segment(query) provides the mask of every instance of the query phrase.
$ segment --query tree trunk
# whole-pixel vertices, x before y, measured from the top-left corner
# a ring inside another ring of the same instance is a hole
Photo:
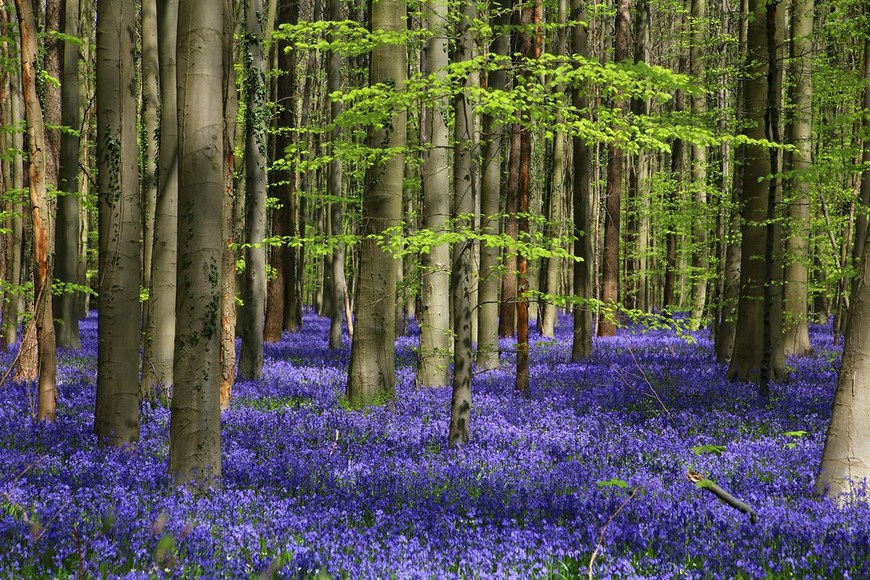
[[[692,267],[691,271],[692,295],[690,318],[690,328],[697,331],[702,325],[706,301],[706,290],[710,269],[708,236],[710,221],[708,217],[707,174],[708,152],[706,146],[693,143],[691,173],[694,206]],[[707,19],[706,0],[691,0],[691,23],[692,39],[689,52],[691,75],[705,87],[705,68],[703,53],[705,49]],[[706,92],[691,96],[692,116],[698,120],[706,114]]]
[[[785,241],[786,263],[784,273],[784,354],[802,356],[813,353],[808,334],[808,316],[810,197],[810,171],[812,158],[812,51],[814,0],[795,0],[793,5],[791,31],[792,36],[790,61],[792,68],[790,88],[792,108],[789,113],[788,142],[796,147],[797,151],[786,153],[786,172],[794,171],[793,177],[785,182],[791,187],[788,211],[790,234]],[[863,217],[866,231],[866,215],[860,211],[859,223]],[[859,224],[857,231],[863,230]]]
[[[498,341],[500,276],[498,267],[499,249],[481,243],[479,263],[480,274],[479,291],[477,368],[482,371],[497,368],[499,363]],[[481,234],[498,235],[499,220],[498,216],[502,181],[502,146],[504,139],[504,123],[490,115],[484,115],[482,119],[482,132],[485,143],[480,201],[481,213]],[[490,3],[491,19],[495,37],[490,50],[494,56],[507,57],[510,45],[510,37],[506,29],[509,24],[513,0],[497,0]],[[489,91],[500,91],[506,89],[507,73],[503,66],[489,72],[487,83]]]
[[[517,215],[519,200],[520,163],[521,153],[521,141],[522,131],[519,123],[514,123],[512,127],[509,156],[509,173],[505,198],[505,213],[503,229],[503,235],[509,238],[510,243],[515,245],[518,237],[518,224]],[[511,337],[515,335],[516,329],[517,267],[517,256],[515,247],[504,248],[503,255],[503,268],[498,333],[499,337]]]
[[[392,153],[367,169],[363,196],[359,275],[359,292],[357,301],[355,330],[352,342],[349,376],[346,393],[351,407],[358,408],[393,398],[395,386],[395,317],[396,279],[395,258],[372,238],[400,223],[404,172],[404,152]],[[398,91],[404,90],[407,73],[407,54],[405,45],[384,44],[373,48],[370,63],[370,84],[388,83]],[[407,113],[394,109],[381,127],[369,129],[367,146],[373,149],[386,148],[396,151],[405,146]],[[403,0],[381,0],[371,4],[372,30],[399,33],[406,29],[406,6]]]
[[[841,494],[867,494],[866,480],[870,478],[870,423],[866,420],[870,412],[870,258],[869,237],[865,237],[865,246],[851,306],[837,388],[834,400],[831,421],[826,437],[821,464],[821,470],[816,483],[817,490],[841,501],[847,500]]]
[[[221,473],[220,393],[221,378],[222,266],[224,247],[224,229],[223,202],[225,193],[224,126],[224,16],[222,3],[180,0],[177,41],[179,145],[179,177],[177,326],[174,371],[175,380],[170,421],[169,471],[177,485],[192,484],[203,490],[216,483]]]
[[[143,134],[142,186],[142,205],[143,221],[142,245],[143,265],[141,286],[150,290],[153,264],[156,212],[159,179],[158,168],[159,111],[161,107],[159,100],[159,65],[157,0],[141,0],[141,89],[142,93],[141,118]],[[147,336],[154,303],[149,299],[143,306],[143,325],[146,331],[145,344],[152,339]]]
[[[244,89],[246,102],[245,119],[245,264],[242,280],[242,302],[240,326],[241,348],[238,373],[241,379],[258,379],[262,377],[263,367],[263,331],[265,316],[266,270],[265,266],[266,210],[267,183],[266,172],[267,157],[266,150],[266,61],[263,50],[265,14],[263,0],[245,0],[246,28],[246,71]]]
[[[138,440],[139,434],[139,390],[138,361],[140,338],[140,314],[139,289],[141,269],[141,207],[136,126],[136,91],[134,64],[136,13],[135,6],[122,0],[99,0],[97,28],[97,84],[96,89],[99,208],[98,372],[95,417],[95,433],[104,443],[117,444]]]
[[[451,331],[450,326],[450,248],[448,243],[436,243],[422,256],[420,330],[420,364],[417,381],[419,385],[436,387],[448,385],[450,380]],[[426,106],[423,112],[424,149],[423,156],[423,228],[441,236],[446,230],[450,208],[450,192],[448,114],[449,101],[446,96]],[[446,79],[448,60],[448,0],[430,0],[426,5],[427,26],[432,35],[427,41],[425,56],[425,72],[442,82]]]
[[[57,240],[55,252],[55,276],[57,281],[67,284],[81,285],[85,282],[79,275],[80,232],[79,155],[80,142],[78,133],[66,131],[60,135],[58,190],[63,193],[57,198]],[[61,125],[77,131],[81,124],[80,105],[80,89],[78,64],[80,52],[77,43],[66,42],[63,51],[63,68]],[[53,297],[53,311],[55,318],[55,330],[58,347],[76,349],[81,347],[79,333],[79,291],[67,288]],[[65,0],[64,34],[79,38],[79,0]]]
[[[602,267],[602,300],[604,307],[598,324],[598,336],[615,336],[619,301],[620,227],[622,184],[624,172],[624,153],[619,147],[611,143],[608,147],[607,176],[607,189],[605,205],[605,218],[604,251]],[[631,57],[629,46],[630,24],[630,0],[618,0],[616,19],[615,62],[621,62]],[[627,104],[622,96],[617,96],[614,106],[627,115]]]
[[[782,340],[775,340],[780,330],[773,318],[770,338],[776,343],[765,347],[765,284],[768,229],[764,222],[768,219],[769,199],[772,186],[768,178],[772,170],[770,154],[766,148],[755,145],[745,145],[744,150],[745,160],[742,174],[743,210],[740,293],[734,349],[728,371],[729,378],[747,379],[760,376],[765,349],[773,346],[770,355],[771,379],[783,372],[785,364]],[[766,8],[766,3],[760,0],[749,0],[749,13],[755,17],[750,19],[747,40],[748,61],[751,66],[750,75],[744,82],[743,96],[746,121],[745,135],[753,139],[770,138],[766,130],[765,119],[774,112],[769,112],[769,76],[773,74],[770,68]],[[776,304],[770,304],[771,317],[775,318]],[[771,300],[776,298],[771,287]]]
[[[287,148],[293,144],[292,131],[295,127],[295,95],[296,85],[295,52],[287,41],[278,40],[276,62],[280,72],[275,81],[276,100],[278,108],[275,138],[275,158],[283,158]],[[287,270],[293,266],[295,251],[284,242],[271,248],[270,264],[276,276],[268,282],[264,328],[264,341],[275,342],[280,341],[284,327],[286,294],[295,290],[287,285]],[[293,218],[295,178],[293,170],[282,167],[272,172],[272,190],[280,206],[273,210],[272,229],[273,236],[288,236]],[[295,24],[298,19],[298,0],[278,0],[277,13],[277,24]]]
[[[19,198],[11,203],[12,215],[10,219],[11,230],[10,235],[11,239],[7,252],[7,268],[5,280],[17,286],[23,284],[22,275],[23,271],[24,207]],[[6,297],[3,304],[2,319],[2,336],[0,336],[0,345],[4,351],[14,345],[18,338],[18,328],[24,309],[23,295],[17,294]],[[22,104],[21,75],[11,73],[9,107],[11,125],[19,126],[22,120]],[[11,162],[11,187],[20,192],[24,186],[24,169],[22,155],[13,155]],[[11,134],[11,146],[17,151],[22,151],[24,147],[23,134],[17,131]]]
[[[220,370],[219,407],[221,412],[227,410],[230,406],[235,378],[237,357],[235,345],[236,331],[236,284],[237,276],[235,243],[239,236],[237,215],[241,206],[237,193],[235,144],[238,110],[238,93],[233,54],[234,38],[236,31],[235,14],[225,6],[223,13],[223,39],[222,52],[223,74],[222,86],[223,94],[223,182],[224,194],[222,204],[222,233],[223,243],[221,269],[221,291],[222,301],[220,349]]]
[[[470,435],[469,427],[471,403],[473,349],[471,303],[471,276],[473,244],[471,239],[462,239],[454,243],[452,260],[451,287],[453,298],[454,339],[453,352],[454,369],[448,443],[452,447],[468,442]],[[476,74],[472,72],[461,79],[462,89],[455,97],[453,190],[454,188],[454,221],[458,232],[474,227],[470,216],[474,211],[473,142],[473,115],[468,92],[476,86]],[[475,4],[467,3],[462,5],[458,18],[456,62],[469,62],[473,57],[473,23],[477,16]]]
[[[331,261],[332,273],[332,294],[333,310],[330,322],[329,347],[336,350],[342,346],[342,323],[344,319],[344,302],[346,293],[345,264],[345,253],[344,244],[338,240],[334,248]],[[331,160],[327,169],[327,183],[328,195],[333,199],[329,206],[331,235],[337,239],[343,232],[343,202],[338,200],[343,199],[342,174],[342,161],[336,157]],[[330,95],[340,90],[341,86],[340,68],[341,58],[338,52],[333,50],[327,56],[327,94]],[[337,0],[328,0],[328,20],[339,21],[342,17],[341,2]],[[330,106],[330,123],[334,121],[342,112],[342,103],[337,100],[332,100]],[[342,136],[337,124],[330,131],[329,142],[335,145]]]
[[[16,0],[21,42],[21,77],[29,150],[29,165],[28,170],[32,225],[32,258],[34,285],[34,315],[38,360],[38,419],[49,421],[55,421],[57,403],[55,339],[51,304],[51,287],[52,273],[51,252],[53,245],[52,217],[46,189],[45,129],[36,84],[38,51],[37,46],[37,34],[31,1]],[[22,348],[27,347],[22,340]]]
[[[589,146],[582,137],[576,135],[573,139],[572,168],[573,227],[576,239],[574,246],[574,254],[581,260],[574,262],[574,294],[578,302],[574,307],[573,318],[573,335],[571,361],[576,362],[592,357],[593,309],[591,302],[594,298],[594,285],[595,271],[593,267],[594,261],[593,233],[594,195],[590,178],[592,171]],[[579,0],[572,0],[572,18],[576,23],[572,29],[573,43],[573,50],[578,56],[585,57],[589,55],[585,5]],[[573,90],[572,98],[573,104],[578,110],[585,110],[588,105],[588,99],[583,88]]]
[[[142,373],[142,397],[154,400],[158,385],[168,388],[173,384],[173,372],[176,310],[178,188],[178,126],[176,92],[176,46],[178,11],[178,0],[157,0],[157,17],[161,109],[159,133],[159,150],[160,158],[155,216],[150,297],[150,304]]]

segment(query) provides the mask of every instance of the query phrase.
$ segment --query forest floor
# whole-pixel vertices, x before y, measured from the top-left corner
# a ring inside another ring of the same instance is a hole
[[[140,444],[122,449],[98,449],[92,430],[96,375],[96,316],[82,322],[83,350],[60,353],[58,421],[48,425],[33,420],[34,386],[10,383],[0,388],[0,577],[339,577],[384,578],[587,577],[591,559],[596,577],[864,577],[870,567],[870,505],[858,503],[839,508],[813,491],[835,388],[839,354],[826,327],[812,328],[815,357],[790,360],[791,376],[774,386],[769,407],[760,407],[753,384],[727,381],[705,332],[688,341],[667,331],[621,331],[616,338],[596,339],[593,360],[570,364],[570,321],[561,318],[556,339],[533,339],[530,399],[514,393],[512,342],[503,342],[502,368],[475,376],[470,444],[454,451],[446,448],[451,389],[415,389],[416,336],[397,341],[398,383],[395,403],[356,413],[342,407],[350,343],[334,353],[327,349],[327,321],[309,314],[301,331],[267,347],[264,380],[237,383],[231,409],[223,415],[223,487],[197,495],[171,488],[167,471],[169,409],[143,409]],[[753,508],[757,522],[686,479],[688,470],[696,470]],[[0,354],[0,369],[7,369],[15,353]]]

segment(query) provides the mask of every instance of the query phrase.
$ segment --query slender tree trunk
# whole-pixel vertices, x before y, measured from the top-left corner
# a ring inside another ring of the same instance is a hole
[[[221,255],[221,311],[220,364],[219,410],[225,412],[230,406],[236,373],[236,288],[237,275],[235,243],[239,238],[237,214],[241,205],[237,193],[235,141],[238,111],[238,93],[233,54],[234,38],[236,31],[236,16],[227,4],[223,10],[222,50],[223,76],[222,82],[223,124],[223,174],[222,233],[223,245]],[[182,103],[178,101],[177,114],[180,114]],[[205,69],[206,63],[196,65]],[[183,165],[179,156],[179,168]],[[179,155],[181,151],[179,142]]]
[[[620,225],[622,186],[624,171],[624,152],[617,146],[609,143],[608,148],[607,177],[607,189],[605,205],[605,219],[604,252],[602,268],[602,301],[604,305],[598,327],[598,336],[615,336],[619,301]],[[629,45],[630,25],[630,0],[618,0],[616,22],[615,61],[621,62],[631,57]],[[627,102],[619,95],[614,105],[627,115]]]
[[[450,294],[451,272],[449,243],[436,243],[422,257],[420,331],[420,366],[418,372],[418,384],[426,386],[447,386],[450,381],[450,360],[452,336],[450,326]],[[450,212],[450,193],[448,113],[449,102],[446,96],[426,106],[423,112],[424,147],[423,160],[423,227],[439,236],[446,231]],[[441,83],[446,79],[448,60],[448,0],[430,0],[426,5],[427,26],[432,35],[427,41],[425,66],[427,75],[434,75]]]
[[[8,249],[7,270],[6,280],[15,285],[22,285],[24,250],[23,245],[24,233],[24,208],[19,196],[11,205],[12,212],[11,223],[11,242]],[[4,301],[2,315],[2,335],[0,339],[4,352],[18,341],[18,328],[24,309],[23,295],[17,294],[9,297]],[[21,75],[12,74],[10,81],[10,100],[9,107],[11,124],[18,126],[23,119],[22,110],[22,98]],[[17,192],[24,189],[24,168],[22,155],[14,155],[11,161],[11,185]],[[24,142],[22,133],[16,131],[11,134],[12,147],[18,151],[23,150]]]
[[[776,304],[769,305],[769,322],[772,326],[769,333],[765,333],[765,299],[775,300],[772,286],[766,293],[765,288],[768,247],[768,236],[776,234],[765,225],[768,215],[772,184],[768,178],[771,173],[771,156],[767,149],[760,146],[748,145],[744,147],[745,161],[743,172],[743,211],[740,295],[734,349],[728,371],[729,378],[738,377],[744,379],[758,377],[765,362],[765,350],[770,348],[770,379],[785,371],[784,351],[781,340],[776,340],[780,328],[774,323]],[[765,120],[778,114],[770,110],[769,93],[772,87],[768,31],[767,4],[760,0],[749,0],[750,19],[747,40],[748,61],[752,67],[743,90],[746,125],[745,134],[752,139],[770,139]],[[765,345],[766,334],[774,344]]]
[[[223,211],[225,190],[224,125],[224,3],[179,0],[177,52],[179,141],[179,177],[177,326],[174,371],[175,376],[170,421],[169,471],[177,485],[192,484],[203,490],[217,483],[221,473],[220,394],[221,378],[222,265],[225,240]]]
[[[333,310],[330,323],[329,348],[338,349],[342,344],[342,323],[344,319],[344,301],[346,293],[345,262],[345,245],[339,241],[334,248],[331,263]],[[336,157],[331,160],[327,169],[327,184],[328,194],[333,200],[330,205],[330,223],[332,237],[339,237],[343,232],[343,201],[337,201],[343,198],[342,175],[342,161]],[[341,89],[340,69],[341,58],[337,51],[330,51],[327,57],[327,94],[331,95]],[[337,0],[328,0],[328,20],[338,21],[342,18],[341,2]],[[333,99],[330,104],[330,118],[333,122],[342,112],[342,103]],[[337,125],[331,130],[329,139],[334,145],[342,137]]]
[[[594,193],[590,179],[592,171],[589,146],[582,137],[576,135],[573,139],[572,168],[573,229],[576,239],[574,246],[574,254],[581,260],[574,262],[574,294],[579,302],[574,306],[573,319],[573,335],[571,361],[576,362],[592,357],[593,309],[591,302],[594,298],[594,257],[593,236]],[[585,5],[579,0],[572,0],[572,20],[576,22],[572,30],[573,50],[578,56],[585,57],[589,55]],[[588,99],[583,89],[574,89],[572,96],[573,105],[579,110],[585,110],[588,105]]]
[[[142,93],[141,114],[142,129],[144,134],[142,140],[143,149],[142,170],[142,205],[143,221],[142,247],[143,254],[142,287],[150,290],[153,264],[156,212],[158,189],[158,162],[159,116],[160,105],[159,98],[159,70],[157,0],[141,0],[141,89]],[[149,299],[143,306],[143,325],[146,331],[145,343],[152,339],[147,334],[154,303]]]
[[[347,397],[352,407],[360,407],[393,398],[395,386],[395,321],[396,273],[393,255],[380,247],[372,235],[380,235],[384,230],[400,223],[404,172],[404,152],[397,152],[381,160],[367,170],[363,195],[359,275],[359,293],[357,301],[355,333],[352,342]],[[373,50],[370,63],[370,84],[388,83],[398,91],[404,90],[407,72],[407,54],[405,45],[378,45]],[[386,148],[396,151],[405,146],[407,115],[403,110],[392,111],[382,127],[369,129],[368,148]],[[372,30],[402,33],[406,28],[406,6],[403,0],[381,0],[371,4]]]
[[[471,239],[463,239],[453,244],[453,267],[451,275],[451,288],[453,296],[454,340],[454,370],[448,442],[451,447],[466,443],[471,435],[469,427],[471,403],[473,346],[472,342],[471,279],[473,244]],[[462,79],[462,90],[455,96],[454,145],[454,221],[458,231],[473,227],[473,221],[469,216],[474,212],[473,141],[473,114],[469,98],[469,90],[475,88],[476,74],[470,73]],[[478,14],[473,3],[464,3],[457,18],[458,24],[456,62],[467,62],[473,58],[473,23]]]
[[[565,179],[566,134],[560,131],[553,135],[551,174],[548,204],[546,205],[548,238],[561,236],[562,211]],[[541,279],[544,283],[542,290],[545,294],[555,295],[559,294],[559,277],[563,267],[560,257],[552,256],[542,262],[542,274]],[[542,310],[539,319],[539,324],[542,336],[554,338],[558,309],[552,300],[545,300],[541,305]],[[567,55],[567,32],[561,28],[557,33],[555,53],[561,56]],[[568,21],[568,0],[559,0],[557,19],[560,24]],[[559,87],[559,92],[564,91],[564,87]]]
[[[498,265],[499,249],[481,243],[479,261],[480,277],[478,303],[478,342],[477,365],[479,370],[490,370],[498,367],[499,361],[498,343],[499,303],[498,299],[500,280]],[[504,139],[504,126],[502,122],[490,115],[482,115],[482,131],[485,142],[480,202],[481,210],[481,234],[498,235],[498,218],[502,180],[502,146]],[[490,51],[495,57],[506,57],[509,51],[510,39],[508,28],[513,0],[496,0],[490,3],[491,21],[495,36]],[[506,89],[507,73],[503,66],[490,71],[488,77],[488,90],[499,91]]]
[[[296,84],[295,52],[289,42],[278,40],[276,62],[280,73],[277,77],[275,90],[278,109],[275,140],[276,157],[282,158],[287,148],[293,144],[292,131],[295,127],[296,112],[294,108]],[[288,269],[295,267],[295,250],[284,243],[271,248],[270,264],[276,276],[267,284],[266,314],[264,326],[264,341],[275,342],[280,341],[284,325],[287,293],[295,293],[295,289],[288,285]],[[294,217],[295,174],[289,168],[273,169],[271,184],[273,194],[281,205],[273,211],[272,230],[274,236],[289,236]],[[298,19],[298,0],[278,0],[277,19],[278,24],[295,24]]]
[[[177,264],[178,168],[178,135],[176,71],[176,46],[178,11],[178,0],[157,0],[158,51],[161,109],[159,132],[159,150],[160,158],[154,226],[154,240],[151,264],[152,269],[150,295],[149,300],[150,304],[142,373],[142,395],[144,399],[155,399],[158,385],[168,389],[173,383],[174,348],[176,315],[175,311]]]
[[[711,225],[708,217],[707,175],[708,152],[706,146],[693,143],[691,173],[694,205],[693,236],[695,245],[692,254],[692,267],[691,271],[692,295],[690,318],[690,328],[696,330],[701,327],[706,303],[706,291],[710,268],[708,234]],[[705,85],[705,66],[703,54],[705,48],[707,19],[706,0],[691,0],[691,22],[692,40],[689,52],[691,74],[700,84]],[[692,95],[691,102],[692,113],[695,118],[699,118],[706,114],[706,93]]]
[[[51,303],[51,286],[52,274],[51,251],[53,244],[53,220],[46,190],[45,130],[41,108],[36,88],[37,64],[37,34],[31,1],[16,0],[21,42],[21,78],[29,148],[29,165],[28,170],[32,225],[32,258],[34,285],[34,313],[38,358],[38,419],[49,421],[55,421],[57,403],[55,339]]]
[[[55,276],[58,281],[68,284],[82,284],[78,269],[80,232],[79,161],[80,140],[77,132],[65,131],[60,135],[60,146],[58,187],[59,193],[57,203],[57,241],[55,253]],[[80,53],[77,43],[66,41],[63,51],[62,111],[60,124],[78,132],[81,123],[78,61]],[[53,297],[53,311],[55,318],[55,329],[58,347],[80,349],[79,324],[79,292],[66,289]],[[65,0],[64,33],[75,38],[79,37],[79,0]]]
[[[518,224],[517,215],[519,200],[519,189],[522,130],[519,123],[513,123],[512,130],[509,157],[509,173],[505,199],[505,215],[503,229],[503,234],[515,244],[518,237]],[[498,333],[500,337],[510,337],[515,335],[516,329],[517,269],[517,257],[515,247],[506,247],[503,253],[503,269]]]
[[[808,284],[810,208],[810,178],[807,174],[811,167],[812,157],[812,47],[814,0],[794,0],[791,17],[791,55],[792,77],[790,87],[792,108],[789,113],[788,142],[798,149],[786,154],[786,171],[795,171],[794,176],[786,182],[790,187],[791,193],[788,208],[791,233],[786,239],[786,263],[784,273],[784,345],[786,354],[802,356],[812,354],[808,331]],[[866,232],[866,215],[860,211],[859,221],[864,218]],[[857,231],[862,229],[859,224]]]
[[[263,50],[265,13],[263,0],[245,0],[246,28],[245,129],[245,266],[243,275],[242,294],[243,305],[240,311],[241,347],[238,372],[241,379],[258,379],[262,377],[263,357],[263,331],[265,316],[266,271],[265,267],[266,207],[267,184],[266,171],[267,158],[266,149],[266,61]]]
[[[95,415],[95,433],[106,443],[119,444],[137,440],[139,436],[139,393],[138,361],[140,338],[140,313],[139,290],[141,268],[141,208],[136,127],[136,92],[134,62],[136,14],[135,6],[123,0],[98,0],[97,45],[97,137],[98,181],[100,205],[99,222],[99,296],[97,397]]]

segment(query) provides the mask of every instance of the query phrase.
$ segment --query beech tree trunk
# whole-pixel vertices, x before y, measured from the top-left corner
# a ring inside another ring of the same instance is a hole
[[[221,352],[223,289],[221,280],[224,245],[224,209],[225,182],[224,139],[224,3],[180,0],[177,45],[179,145],[179,177],[177,326],[174,371],[175,382],[171,407],[170,428],[169,471],[177,485],[192,484],[203,490],[216,483],[221,473],[220,393],[222,375]]]
[[[605,213],[604,246],[602,268],[602,300],[604,307],[598,324],[598,336],[615,336],[619,302],[620,232],[621,203],[625,156],[623,151],[615,144],[608,144],[607,179],[607,188],[605,204]],[[618,0],[616,17],[615,62],[621,62],[631,57],[629,40],[630,32],[630,0]],[[627,115],[627,103],[623,97],[617,96],[614,105]]]
[[[590,179],[592,171],[589,146],[582,137],[576,136],[573,138],[572,171],[573,228],[576,239],[574,246],[574,254],[581,260],[574,262],[574,295],[577,300],[573,313],[573,335],[571,361],[576,362],[592,357],[593,309],[595,271],[593,265],[595,260],[593,242],[594,193]],[[584,4],[579,0],[572,0],[571,17],[576,23],[572,30],[573,50],[580,57],[588,56],[588,36],[585,22],[587,17]],[[583,89],[574,89],[572,96],[573,105],[580,110],[585,110],[588,105],[588,99]]]
[[[142,373],[142,396],[146,399],[154,399],[158,385],[168,389],[173,383],[177,257],[178,175],[178,133],[176,71],[176,47],[178,12],[178,0],[157,0],[157,10],[158,50],[161,109],[159,135],[159,152],[160,158],[154,226],[154,244],[151,264],[152,270],[149,300],[150,304]]]
[[[80,285],[85,282],[79,268],[80,238],[79,148],[80,144],[78,133],[64,131],[60,136],[57,211],[57,240],[55,252],[55,279],[63,283]],[[80,90],[78,63],[80,51],[76,42],[65,42],[63,50],[63,81],[61,87],[62,110],[61,115],[61,124],[77,131],[81,125]],[[79,308],[80,292],[67,289],[53,297],[53,312],[55,319],[55,330],[58,347],[76,349],[80,348],[79,323]],[[64,34],[79,38],[79,0],[65,0]]]
[[[158,189],[158,163],[159,111],[161,106],[159,100],[159,64],[157,0],[141,0],[141,120],[143,127],[142,192],[142,211],[143,215],[142,252],[143,256],[142,287],[150,290],[152,276],[156,212]],[[143,320],[146,331],[149,327],[153,302],[149,299],[143,306]],[[151,340],[146,334],[145,341]]]
[[[356,304],[356,322],[351,351],[349,375],[346,393],[350,405],[356,409],[393,398],[395,386],[396,269],[393,256],[371,237],[399,224],[401,217],[405,152],[390,152],[367,170],[363,195],[358,296]],[[370,62],[370,85],[388,84],[398,91],[404,90],[407,74],[407,54],[405,45],[381,44],[373,49]],[[373,149],[388,148],[392,151],[398,151],[406,145],[407,112],[394,109],[381,127],[369,129],[367,146]],[[406,29],[406,4],[399,0],[381,0],[371,4],[371,30],[401,33]]]
[[[788,209],[790,232],[785,241],[784,298],[783,341],[786,355],[806,356],[812,353],[808,330],[808,316],[810,197],[810,178],[807,174],[811,168],[812,152],[812,52],[814,0],[794,0],[791,17],[791,51],[790,60],[792,71],[790,88],[792,108],[789,112],[787,141],[796,147],[797,151],[786,153],[786,170],[795,172],[794,176],[785,182],[790,186]],[[866,231],[866,215],[860,211],[859,223],[863,217]],[[859,224],[857,231],[862,229]]]
[[[505,190],[505,215],[503,225],[503,235],[509,238],[514,245],[518,237],[518,222],[516,214],[518,210],[519,196],[520,167],[522,131],[519,123],[513,123],[509,152],[509,175]],[[512,247],[506,247],[503,252],[503,268],[500,303],[498,337],[511,337],[515,335],[516,329],[517,269],[517,257],[516,250]]]
[[[136,11],[134,4],[121,0],[98,0],[96,85],[99,216],[98,363],[95,432],[104,443],[120,444],[137,440],[139,436],[139,375],[140,315],[139,288],[141,272],[141,210],[136,119],[135,44]]]
[[[775,230],[766,226],[772,184],[768,178],[771,173],[771,156],[767,148],[747,144],[744,148],[745,161],[742,174],[743,210],[740,292],[734,349],[728,371],[728,377],[746,379],[760,377],[765,350],[770,348],[771,379],[784,372],[785,362],[781,334],[781,324],[776,324],[777,309],[781,317],[781,293],[778,308],[774,289],[770,288],[768,298],[774,302],[769,307],[771,329],[769,335],[771,341],[765,346],[765,287],[768,235],[775,235]],[[772,86],[771,55],[768,40],[768,22],[767,9],[776,10],[775,6],[769,7],[761,0],[749,0],[750,19],[747,40],[747,54],[751,69],[743,90],[746,125],[745,134],[752,139],[770,139],[765,120],[778,114],[770,110],[769,93]],[[775,249],[777,240],[771,240]]]
[[[52,315],[51,286],[52,275],[51,252],[53,245],[53,220],[46,190],[45,128],[36,85],[38,51],[37,46],[37,35],[32,3],[27,0],[16,0],[21,44],[21,79],[29,149],[29,164],[28,168],[32,234],[32,258],[34,289],[34,304],[33,311],[38,359],[38,416],[39,420],[54,421],[56,417],[57,398],[56,375],[56,346]],[[28,348],[22,340],[21,348]]]
[[[430,248],[429,252],[422,255],[419,368],[417,381],[420,385],[436,387],[449,385],[450,380],[450,360],[452,337],[450,325],[450,289],[451,277],[450,248],[448,243],[437,243]],[[448,113],[450,100],[445,96],[426,106],[423,112],[424,149],[423,156],[423,227],[439,236],[446,232],[450,210],[450,191]],[[427,41],[425,56],[425,72],[442,82],[446,79],[448,60],[448,0],[430,0],[426,5],[427,26],[432,35]]]
[[[708,218],[707,173],[708,153],[706,145],[692,144],[691,176],[694,206],[693,234],[694,242],[691,273],[692,293],[690,320],[690,328],[695,331],[701,327],[706,303],[706,291],[710,268],[708,236],[711,224]],[[691,0],[691,33],[692,39],[689,52],[691,75],[700,83],[704,84],[705,68],[703,53],[705,49],[707,19],[706,0]],[[692,115],[696,118],[702,117],[706,112],[706,93],[691,96]]]
[[[265,14],[263,0],[245,0],[246,29],[245,122],[245,266],[242,278],[242,307],[240,311],[241,349],[238,372],[241,379],[258,379],[262,377],[263,367],[263,332],[265,316],[266,277],[265,258],[267,177],[266,172],[267,157],[266,150],[266,61],[263,50]]]
[[[482,371],[497,368],[499,363],[498,337],[499,319],[499,288],[501,279],[498,262],[500,253],[498,248],[480,244],[479,268],[480,272],[478,303],[478,339],[477,368]],[[498,235],[500,221],[498,217],[502,184],[502,147],[504,140],[504,125],[501,119],[497,119],[490,115],[482,115],[482,133],[485,143],[484,147],[480,202],[481,214],[481,234]],[[508,29],[513,0],[496,0],[490,3],[491,23],[494,30],[494,38],[490,51],[494,56],[506,57],[510,47],[510,38]],[[503,66],[490,71],[487,79],[488,89],[492,91],[505,90],[507,81],[507,72]]]

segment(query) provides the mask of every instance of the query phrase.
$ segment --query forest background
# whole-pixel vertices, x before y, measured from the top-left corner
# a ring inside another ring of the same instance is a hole
[[[340,349],[345,331],[352,341],[344,403],[351,410],[395,399],[395,342],[415,320],[420,329],[416,384],[453,387],[447,441],[451,447],[469,442],[473,377],[500,365],[500,338],[516,336],[515,388],[529,393],[529,326],[553,338],[559,310],[573,314],[571,361],[593,356],[593,333],[603,338],[632,323],[690,334],[707,328],[729,378],[756,381],[760,405],[768,404],[773,383],[788,374],[786,355],[810,356],[809,322],[833,320],[834,337],[847,337],[839,383],[856,387],[836,400],[818,488],[835,497],[866,475],[869,436],[857,426],[866,414],[865,348],[867,205],[870,201],[870,13],[862,0],[765,2],[637,1],[364,2],[257,0],[243,2],[20,0],[2,3],[0,178],[2,186],[2,345],[19,353],[2,380],[38,382],[34,415],[51,422],[57,415],[57,349],[79,349],[79,321],[95,306],[100,320],[94,431],[104,445],[137,442],[143,403],[171,406],[169,469],[175,483],[218,484],[221,474],[220,412],[230,406],[234,381],[262,378],[265,346],[302,326],[304,304],[330,319],[329,347]]]

